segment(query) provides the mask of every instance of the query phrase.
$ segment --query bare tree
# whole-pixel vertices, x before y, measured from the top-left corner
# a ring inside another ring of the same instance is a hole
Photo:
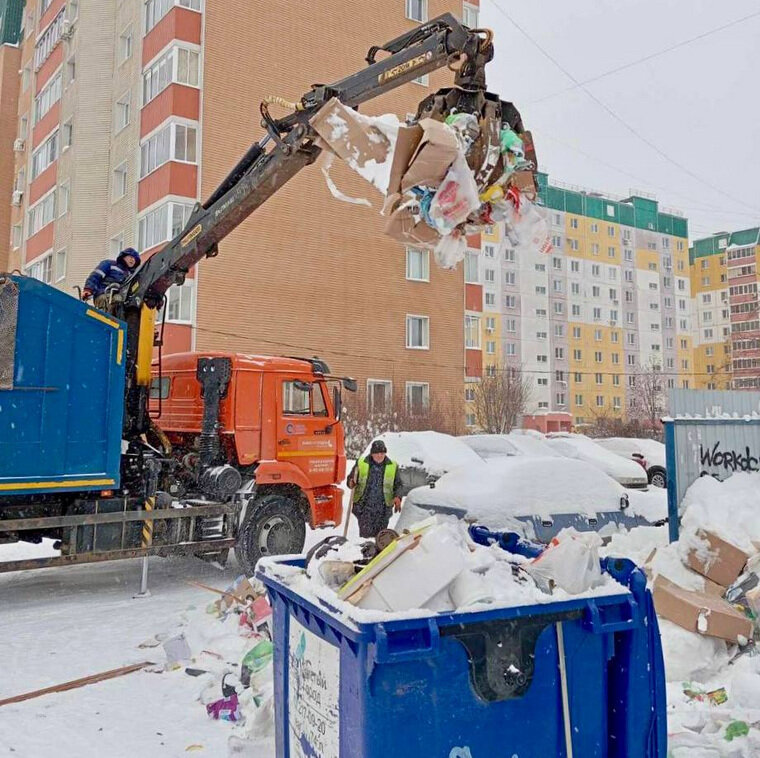
[[[662,435],[659,429],[653,429],[649,426],[647,421],[640,418],[635,413],[631,413],[625,418],[611,413],[606,409],[597,412],[592,409],[592,420],[590,424],[584,431],[588,436],[595,438],[618,437],[641,438],[652,438],[660,440]]]
[[[660,364],[652,359],[646,366],[640,367],[633,377],[633,384],[630,388],[631,401],[628,413],[629,418],[636,418],[647,427],[654,431],[660,427],[660,420],[667,410],[667,399],[665,389],[665,383]]]
[[[477,424],[485,433],[506,434],[516,427],[525,411],[531,395],[531,382],[522,372],[521,367],[501,365],[492,373],[484,375],[475,387],[474,408]]]

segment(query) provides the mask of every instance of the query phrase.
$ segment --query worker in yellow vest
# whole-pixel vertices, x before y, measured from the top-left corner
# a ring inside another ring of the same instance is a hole
[[[394,510],[399,512],[401,504],[401,482],[397,464],[388,457],[385,443],[381,440],[374,440],[371,446],[369,455],[358,460],[347,480],[348,487],[353,490],[352,501],[352,510],[358,521],[360,530],[360,536],[364,538],[373,538],[381,531],[387,528],[391,514]]]

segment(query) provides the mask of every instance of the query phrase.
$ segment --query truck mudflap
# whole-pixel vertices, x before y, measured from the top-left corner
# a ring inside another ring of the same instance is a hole
[[[0,535],[28,531],[58,533],[62,535],[60,542],[61,555],[41,558],[0,562],[0,573],[82,563],[100,562],[154,555],[164,556],[185,555],[224,554],[236,544],[235,527],[239,508],[228,504],[196,504],[180,508],[151,508],[148,503],[137,509],[128,509],[129,502],[123,499],[111,498],[97,501],[83,501],[68,514],[62,516],[0,520]]]

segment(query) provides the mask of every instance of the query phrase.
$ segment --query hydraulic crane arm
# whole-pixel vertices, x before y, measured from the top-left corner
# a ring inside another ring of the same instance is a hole
[[[303,168],[316,160],[321,151],[311,121],[323,105],[335,97],[348,106],[354,107],[429,72],[448,66],[455,72],[455,86],[427,97],[420,105],[417,116],[443,117],[454,110],[481,114],[487,101],[496,106],[502,120],[518,131],[523,131],[519,114],[513,106],[486,92],[485,64],[493,58],[492,34],[486,30],[471,30],[463,26],[450,14],[445,14],[379,47],[371,47],[366,58],[368,67],[330,85],[316,85],[295,104],[288,104],[278,98],[271,98],[261,105],[262,123],[268,134],[251,147],[209,198],[194,209],[185,229],[145,263],[123,286],[115,310],[127,323],[127,404],[125,426],[127,436],[145,431],[148,425],[147,406],[153,333],[153,316],[169,287],[183,282],[188,271],[203,258],[217,255],[219,242]],[[281,119],[274,119],[269,112],[269,104],[292,105],[293,112]],[[379,52],[384,52],[388,55],[377,61]]]

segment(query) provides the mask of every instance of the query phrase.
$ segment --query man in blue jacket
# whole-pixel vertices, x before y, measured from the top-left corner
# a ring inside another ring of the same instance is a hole
[[[106,290],[110,284],[119,284],[128,278],[139,265],[141,261],[140,256],[136,250],[130,247],[120,252],[116,260],[102,260],[87,278],[82,294],[82,299],[87,300],[93,296],[95,306],[101,308],[107,305]]]

